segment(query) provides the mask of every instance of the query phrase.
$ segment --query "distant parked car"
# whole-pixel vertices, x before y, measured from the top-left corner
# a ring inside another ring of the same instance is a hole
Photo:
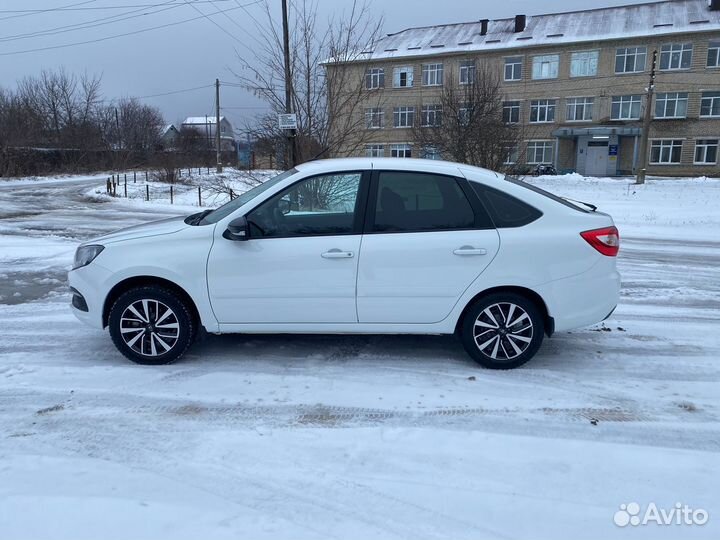
[[[276,176],[217,209],[124,229],[79,246],[70,276],[73,312],[83,321],[97,328],[108,327],[114,344],[127,358],[142,364],[166,364],[179,358],[191,345],[200,327],[211,333],[458,334],[471,357],[487,368],[506,369],[520,366],[536,354],[545,335],[599,322],[611,314],[618,301],[620,278],[615,266],[620,240],[611,216],[569,202],[526,183],[506,180],[494,172],[455,163],[408,159],[362,158],[309,162]]]
[[[538,164],[533,170],[533,176],[552,175],[557,175],[557,171],[555,167],[551,164]]]

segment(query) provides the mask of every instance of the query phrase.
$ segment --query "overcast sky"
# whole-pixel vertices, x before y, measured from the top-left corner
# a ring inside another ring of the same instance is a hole
[[[213,84],[215,78],[233,81],[229,68],[238,66],[235,50],[249,56],[258,29],[249,16],[262,17],[262,6],[252,0],[194,0],[194,6],[187,0],[0,0],[0,86],[13,87],[18,79],[45,69],[63,66],[70,72],[102,75],[104,96],[109,99],[122,96],[147,96]],[[371,4],[385,20],[384,32],[394,32],[408,27],[477,20],[510,17],[518,13],[535,14],[588,8],[586,0],[372,0]],[[209,88],[143,99],[148,103],[158,106],[168,122],[177,122],[187,116],[214,114],[214,89]],[[244,120],[258,113],[262,104],[239,88],[225,87],[222,91],[221,103],[227,108],[223,111],[238,129]],[[320,18],[324,20],[347,9],[353,0],[316,0]],[[644,0],[599,0],[593,7],[640,3]],[[105,38],[161,26],[166,27],[115,38]],[[280,0],[268,0],[271,4],[279,16]],[[59,46],[94,40],[103,40],[69,47]],[[46,49],[33,52],[22,52],[30,49]],[[217,10],[230,10],[223,14]]]

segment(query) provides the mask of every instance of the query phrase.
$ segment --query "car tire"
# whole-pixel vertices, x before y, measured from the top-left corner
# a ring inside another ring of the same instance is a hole
[[[463,320],[460,336],[464,347],[470,356],[485,368],[502,370],[516,368],[526,363],[536,354],[542,342],[544,334],[544,318],[541,311],[533,301],[524,296],[514,293],[493,293],[477,300],[469,308]]]
[[[122,354],[135,363],[147,365],[161,365],[174,362],[185,353],[194,340],[196,332],[196,323],[191,311],[184,300],[171,290],[156,286],[144,286],[131,289],[119,296],[111,308],[108,321],[110,334],[115,345]]]

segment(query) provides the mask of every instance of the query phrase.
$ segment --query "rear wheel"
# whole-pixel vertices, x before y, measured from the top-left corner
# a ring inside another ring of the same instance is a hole
[[[469,309],[463,321],[461,333],[461,338],[466,351],[482,366],[492,369],[512,369],[529,361],[537,352],[542,342],[544,331],[544,320],[541,312],[534,302],[521,295],[513,293],[495,293],[477,300]]]
[[[173,292],[162,287],[148,286],[131,289],[123,294],[114,302],[109,315],[109,329],[113,342],[120,352],[132,361],[140,364],[157,365],[170,363],[181,357],[190,346],[195,336],[195,322],[189,308],[181,298]]]

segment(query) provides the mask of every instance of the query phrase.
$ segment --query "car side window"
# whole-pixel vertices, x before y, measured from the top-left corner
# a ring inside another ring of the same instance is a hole
[[[393,171],[385,171],[378,174],[378,186],[375,204],[374,224],[372,230],[376,232],[409,232],[442,230],[475,229],[475,216],[472,206],[455,178],[436,174]]]
[[[472,181],[473,189],[486,207],[491,218],[497,228],[510,228],[524,226],[536,220],[542,216],[542,212],[530,205],[506,193],[483,185]]]
[[[356,228],[355,218],[357,211],[362,172],[349,172],[317,176],[306,179],[297,183],[264,202],[246,216],[250,230],[250,238],[270,238],[321,235],[337,235],[354,233]]]

